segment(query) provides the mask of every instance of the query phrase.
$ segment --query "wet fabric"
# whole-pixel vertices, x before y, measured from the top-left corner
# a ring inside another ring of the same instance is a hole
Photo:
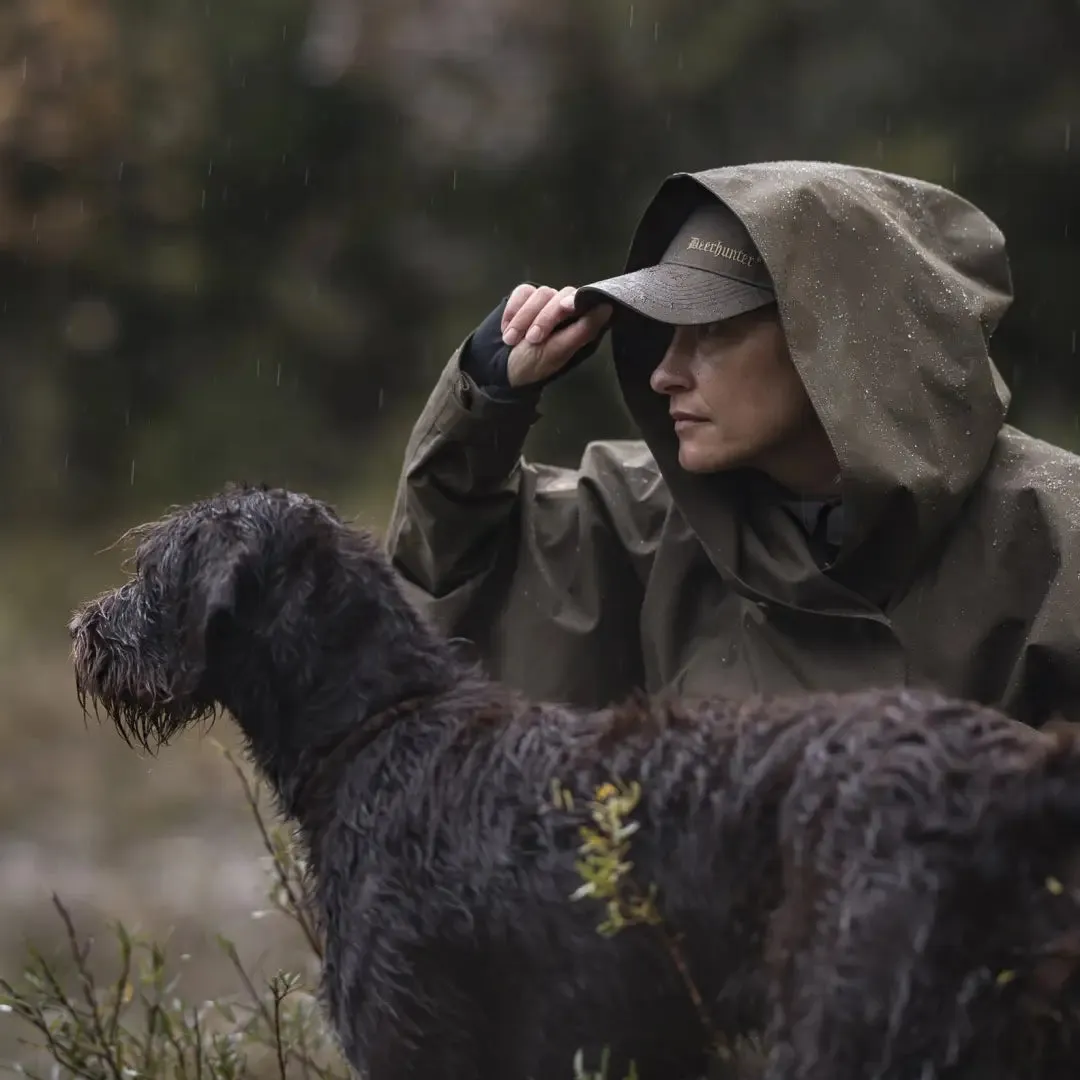
[[[612,351],[623,396],[643,438],[591,443],[576,470],[523,460],[523,440],[538,415],[537,399],[493,400],[451,359],[413,432],[387,538],[389,550],[415,601],[448,634],[470,639],[491,672],[535,696],[602,704],[641,686],[694,695],[903,684],[936,686],[1039,722],[1052,710],[1072,711],[1080,697],[1079,458],[1005,425],[1008,392],[990,357],[989,340],[1013,296],[1004,239],[992,220],[960,196],[934,185],[869,169],[822,163],[778,162],[675,175],[664,182],[636,230],[624,270],[654,265],[690,210],[704,199],[719,199],[739,217],[770,271],[789,351],[842,465],[838,546],[822,559],[786,492],[752,470],[700,476],[682,471],[665,401],[647,385],[672,329],[621,310],[611,324]]]
[[[691,211],[656,263],[624,275],[583,286],[575,292],[575,309],[578,314],[608,299],[648,318],[672,325],[704,325],[729,319],[775,302],[775,296],[767,268],[738,218],[719,201],[710,198]]]

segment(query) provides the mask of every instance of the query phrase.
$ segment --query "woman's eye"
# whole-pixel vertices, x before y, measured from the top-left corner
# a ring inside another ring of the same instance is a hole
[[[714,340],[723,337],[726,330],[726,324],[722,321],[702,325],[695,328],[696,332],[696,337],[698,341]]]

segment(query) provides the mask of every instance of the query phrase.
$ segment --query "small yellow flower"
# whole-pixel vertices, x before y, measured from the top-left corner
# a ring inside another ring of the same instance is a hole
[[[605,782],[596,789],[596,800],[603,802],[617,795],[617,789],[611,782]]]

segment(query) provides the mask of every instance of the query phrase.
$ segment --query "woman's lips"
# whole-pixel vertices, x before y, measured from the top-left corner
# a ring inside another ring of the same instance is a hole
[[[675,431],[679,432],[690,429],[705,422],[704,418],[687,413],[681,412],[672,412],[672,417],[674,424]]]

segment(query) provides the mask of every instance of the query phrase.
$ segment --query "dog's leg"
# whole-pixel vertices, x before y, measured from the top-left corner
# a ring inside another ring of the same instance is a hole
[[[929,968],[925,955],[935,926],[938,901],[933,889],[917,887],[912,881],[884,888],[862,867],[848,866],[844,875],[852,885],[842,897],[821,895],[812,929],[802,940],[775,941],[774,948],[788,956],[776,987],[769,1039],[772,1051],[766,1080],[931,1080],[939,1076],[949,1054],[940,1033],[950,1026],[959,987],[951,979],[945,986]],[[779,927],[789,913],[779,912]]]
[[[327,1004],[335,1029],[340,1033],[344,1055],[362,1080],[483,1080],[478,1009],[467,982],[470,973],[451,957],[439,958],[431,951],[418,956],[411,949],[399,948],[384,939],[360,951],[347,950],[340,954],[337,969],[327,971]]]
[[[985,965],[977,930],[955,917],[966,905],[961,893],[971,885],[960,848],[930,836],[920,841],[919,807],[881,798],[870,804],[858,787],[829,791],[825,802],[802,804],[812,812],[787,818],[784,903],[775,916],[769,943],[773,976],[769,1080],[935,1080],[956,1062],[970,1039],[969,1004],[994,976]]]
[[[778,914],[772,946],[776,976],[769,1043],[773,1049],[766,1080],[933,1080],[956,1077],[978,1080],[1039,1080],[1080,1076],[1076,972],[1080,962],[1080,902],[1071,896],[1070,860],[1039,852],[1062,877],[1031,872],[1030,852],[1003,846],[996,851],[1004,871],[1000,882],[986,876],[970,852],[940,842],[912,840],[904,849],[862,854],[818,879],[807,873]],[[1009,954],[1020,969],[1010,971]]]
[[[409,1036],[400,1027],[404,1013],[361,1015],[358,1026],[367,1032],[362,1053],[353,1054],[349,1060],[357,1075],[365,1080],[480,1080],[486,1080],[473,1048],[466,1045],[461,1032],[443,1018],[412,1016],[412,1021],[420,1020],[420,1030]]]

